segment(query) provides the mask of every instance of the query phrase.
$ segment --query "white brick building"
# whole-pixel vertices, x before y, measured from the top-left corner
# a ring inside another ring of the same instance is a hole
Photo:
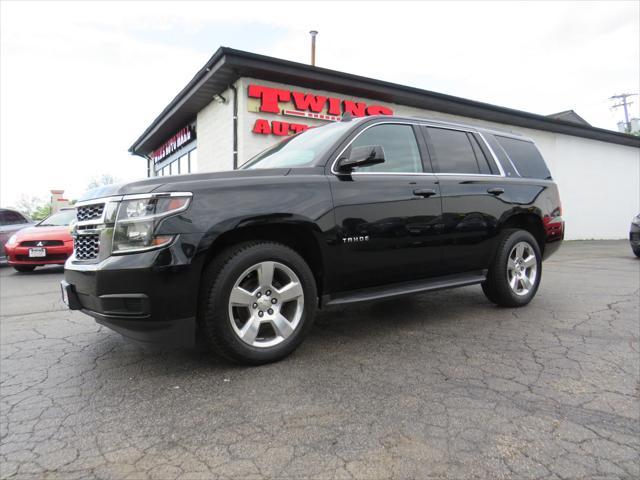
[[[627,236],[631,218],[640,211],[640,138],[613,131],[592,127],[571,111],[547,117],[362,77],[221,47],[207,63],[130,148],[130,152],[147,158],[150,176],[229,170],[237,167],[287,134],[334,120],[347,111],[357,115],[388,113],[470,124],[522,134],[535,140],[560,188],[567,239],[592,239],[623,238]]]

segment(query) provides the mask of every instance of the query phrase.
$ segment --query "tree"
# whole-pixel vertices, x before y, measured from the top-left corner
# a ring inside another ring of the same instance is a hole
[[[15,205],[15,209],[29,217],[33,219],[33,215],[36,211],[44,202],[40,197],[22,194],[18,200]]]
[[[31,216],[32,219],[35,220],[39,221],[44,219],[51,215],[52,211],[51,205],[49,204],[43,204],[39,206],[38,206]]]
[[[102,186],[109,185],[113,184],[118,182],[118,179],[109,174],[103,174],[98,176],[94,176],[88,186],[87,189],[91,190]]]
[[[16,204],[15,209],[34,220],[41,220],[51,215],[51,206],[50,202],[46,201],[39,197],[23,194]]]

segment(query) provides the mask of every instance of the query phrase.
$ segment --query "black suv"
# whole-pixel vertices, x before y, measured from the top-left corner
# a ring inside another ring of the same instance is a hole
[[[433,290],[480,284],[489,300],[504,307],[524,307],[535,295],[541,279],[542,261],[557,250],[565,233],[558,190],[534,142],[520,136],[473,127],[412,118],[376,116],[333,123],[283,140],[247,162],[239,171],[153,178],[109,189],[78,202],[74,254],[66,263],[63,293],[70,308],[82,310],[102,324],[138,341],[193,345],[198,338],[228,358],[244,363],[259,364],[280,359],[293,351],[310,330],[317,307],[367,301]]]

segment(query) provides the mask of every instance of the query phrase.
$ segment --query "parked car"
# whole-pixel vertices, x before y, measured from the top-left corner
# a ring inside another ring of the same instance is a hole
[[[39,266],[54,264],[63,265],[73,251],[73,240],[70,230],[70,222],[75,221],[76,215],[75,208],[61,210],[33,226],[20,230],[11,236],[5,246],[9,265],[19,272],[27,272],[32,271]]]
[[[230,359],[252,365],[279,360],[293,351],[309,331],[317,308],[479,284],[490,301],[505,307],[522,307],[533,299],[541,282],[542,262],[558,249],[565,234],[558,189],[533,141],[515,135],[474,127],[392,116],[380,116],[333,123],[293,136],[259,154],[237,171],[152,178],[112,188],[98,199],[92,196],[78,203],[75,252],[66,264],[62,292],[70,308],[82,310],[102,324],[139,341],[193,344],[197,337]]]
[[[640,213],[633,218],[630,229],[630,233],[629,235],[631,247],[634,253],[638,257],[640,257]]]
[[[21,213],[10,209],[0,208],[0,263],[4,264],[7,260],[4,245],[13,234],[19,230],[33,224],[33,222]]]

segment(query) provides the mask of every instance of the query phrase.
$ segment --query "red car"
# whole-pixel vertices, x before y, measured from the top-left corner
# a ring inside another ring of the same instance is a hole
[[[70,224],[76,217],[76,209],[64,209],[52,215],[33,226],[21,229],[10,237],[5,246],[5,250],[9,265],[19,272],[29,272],[40,266],[54,264],[63,265],[68,257],[73,253],[73,241],[70,230]]]

